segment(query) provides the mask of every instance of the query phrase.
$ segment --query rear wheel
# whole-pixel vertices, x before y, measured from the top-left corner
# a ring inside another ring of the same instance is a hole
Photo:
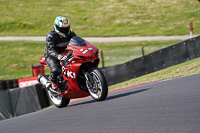
[[[93,69],[90,73],[90,77],[92,81],[93,82],[86,80],[86,84],[89,92],[93,99],[97,101],[104,101],[102,100],[106,99],[108,92],[108,87],[106,79],[103,73],[100,69],[97,68]]]
[[[46,91],[48,91],[48,95],[51,101],[56,107],[60,108],[65,107],[69,104],[70,100],[71,99],[67,99],[60,96],[56,96],[58,95],[54,93],[49,90]]]

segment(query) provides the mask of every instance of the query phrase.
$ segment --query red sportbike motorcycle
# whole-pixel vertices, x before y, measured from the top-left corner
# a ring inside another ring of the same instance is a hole
[[[60,108],[61,107],[65,107],[69,104],[70,100],[70,99],[77,98],[86,97],[90,95],[94,100],[98,101],[102,101],[107,97],[108,91],[108,87],[106,79],[103,73],[98,67],[100,59],[99,58],[99,50],[93,45],[92,45],[87,41],[78,36],[74,36],[70,41],[67,48],[68,50],[60,54],[68,56],[68,61],[66,62],[61,62],[62,72],[62,76],[59,76],[57,80],[58,80],[59,89],[57,90],[52,89],[51,84],[48,77],[48,79],[46,79],[42,74],[38,75],[38,81],[46,87],[48,94],[49,97],[55,106]],[[44,55],[39,61],[42,65],[47,66],[48,66],[45,60],[45,59]]]

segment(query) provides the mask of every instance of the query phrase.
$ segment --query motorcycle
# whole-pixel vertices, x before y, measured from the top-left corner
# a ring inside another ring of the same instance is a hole
[[[60,54],[65,55],[69,58],[67,62],[61,62],[62,72],[61,76],[57,76],[59,77],[57,79],[59,88],[56,90],[52,89],[51,83],[50,82],[50,78],[46,78],[46,77],[40,74],[38,76],[38,80],[41,84],[45,86],[49,97],[53,104],[58,108],[65,107],[69,104],[70,100],[70,99],[79,98],[90,96],[95,100],[98,101],[102,101],[106,99],[108,92],[108,87],[106,79],[103,73],[98,67],[100,59],[99,58],[99,52],[98,48],[93,45],[92,45],[87,41],[83,39],[79,36],[76,36],[71,39],[66,51]],[[48,67],[48,65],[46,61],[44,56],[39,60],[40,64],[41,64]]]

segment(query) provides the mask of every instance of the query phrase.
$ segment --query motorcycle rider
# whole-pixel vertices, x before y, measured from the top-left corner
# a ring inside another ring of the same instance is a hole
[[[45,55],[45,59],[47,63],[51,70],[50,73],[50,79],[52,86],[53,89],[58,89],[57,78],[59,76],[60,76],[62,71],[61,70],[60,61],[66,61],[68,60],[67,56],[62,56],[61,53],[65,51],[72,37],[76,36],[75,32],[74,31],[70,29],[70,25],[69,20],[62,16],[57,16],[55,19],[53,28],[52,29],[46,36],[46,42]]]

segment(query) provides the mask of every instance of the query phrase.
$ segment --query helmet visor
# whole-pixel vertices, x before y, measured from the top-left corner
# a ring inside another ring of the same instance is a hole
[[[62,33],[66,34],[67,35],[68,34],[70,30],[70,26],[66,27],[60,27],[56,26],[57,30],[61,32]]]

